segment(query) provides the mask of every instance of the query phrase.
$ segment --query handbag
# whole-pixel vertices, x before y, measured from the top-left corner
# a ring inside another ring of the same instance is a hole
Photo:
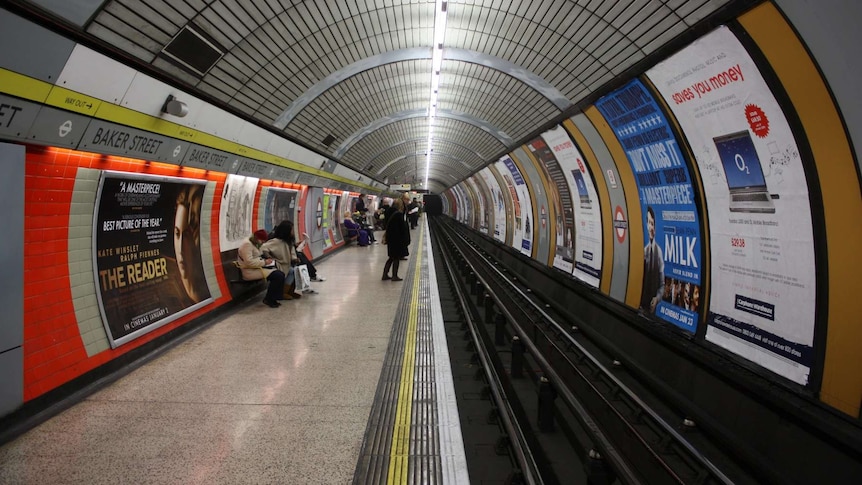
[[[302,264],[294,267],[295,279],[295,287],[297,292],[301,292],[310,288],[310,277],[308,273],[307,265]]]
[[[387,236],[385,232],[384,233],[381,240],[381,244],[387,245]]]

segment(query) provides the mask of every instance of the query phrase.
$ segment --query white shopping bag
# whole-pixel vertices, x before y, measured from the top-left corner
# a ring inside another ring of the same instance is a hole
[[[310,277],[308,273],[307,265],[303,264],[294,267],[295,279],[295,291],[299,292],[304,291],[310,288]]]

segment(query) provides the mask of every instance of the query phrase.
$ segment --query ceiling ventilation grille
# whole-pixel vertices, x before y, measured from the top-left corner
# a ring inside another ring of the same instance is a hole
[[[204,76],[224,54],[224,49],[213,39],[192,25],[188,25],[181,30],[161,52],[162,56],[188,71],[200,77]]]

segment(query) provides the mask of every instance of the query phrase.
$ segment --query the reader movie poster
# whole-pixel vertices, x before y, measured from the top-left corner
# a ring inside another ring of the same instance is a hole
[[[201,214],[205,182],[187,179],[104,172],[100,184],[94,228],[94,264],[100,304],[105,325],[114,347],[155,329],[211,301],[211,296],[204,273],[201,255]]]

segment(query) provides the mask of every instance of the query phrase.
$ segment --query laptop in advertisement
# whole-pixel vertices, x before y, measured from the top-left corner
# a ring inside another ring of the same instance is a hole
[[[730,194],[730,212],[775,213],[773,198],[769,193],[758,156],[749,132],[747,130],[713,138],[725,172]]]

